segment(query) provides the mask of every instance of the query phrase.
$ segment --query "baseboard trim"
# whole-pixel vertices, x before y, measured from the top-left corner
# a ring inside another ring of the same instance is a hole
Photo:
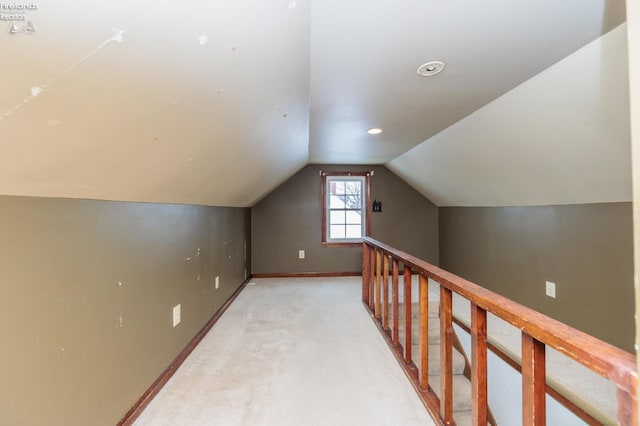
[[[131,426],[139,416],[186,359],[205,336],[246,286],[252,277],[248,277],[239,287],[204,326],[191,340],[187,345],[161,374],[143,394],[117,424],[119,426]]]
[[[361,276],[363,272],[359,271],[353,272],[312,272],[290,273],[260,273],[252,274],[252,278],[300,278],[323,277],[346,277]]]

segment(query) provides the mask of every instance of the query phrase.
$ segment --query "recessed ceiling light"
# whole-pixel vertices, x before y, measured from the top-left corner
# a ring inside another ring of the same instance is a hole
[[[380,134],[382,133],[382,129],[378,128],[372,128],[367,131],[369,133],[367,134],[374,135]]]
[[[444,62],[440,61],[430,61],[419,66],[417,70],[417,75],[424,77],[428,77],[433,76],[443,71],[445,66]]]

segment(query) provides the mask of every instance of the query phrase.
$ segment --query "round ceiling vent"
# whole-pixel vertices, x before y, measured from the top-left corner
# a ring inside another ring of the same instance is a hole
[[[418,66],[417,73],[419,76],[426,77],[434,76],[444,70],[445,64],[441,61],[431,61]]]

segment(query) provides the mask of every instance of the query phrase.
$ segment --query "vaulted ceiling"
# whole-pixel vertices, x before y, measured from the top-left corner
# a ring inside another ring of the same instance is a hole
[[[0,194],[237,206],[251,205],[307,163],[385,164],[439,205],[488,205],[615,201],[630,198],[628,115],[624,26],[602,37],[625,21],[624,0],[491,0],[483,1],[301,0],[109,0],[42,0],[35,11],[17,12],[33,23],[36,32],[28,32],[26,21],[0,21],[0,51],[3,57],[0,86]],[[444,73],[428,79],[417,76],[416,67],[430,59],[446,62]],[[382,127],[382,135],[367,135],[369,127]],[[566,179],[577,184],[557,186]]]

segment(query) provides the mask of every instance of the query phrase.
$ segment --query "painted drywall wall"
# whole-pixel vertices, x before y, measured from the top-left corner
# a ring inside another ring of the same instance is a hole
[[[627,0],[628,44],[629,82],[631,132],[633,188],[634,218],[634,273],[636,312],[636,335],[635,339],[637,354],[640,354],[640,4],[636,1]],[[638,369],[640,373],[640,356],[637,356]]]
[[[0,291],[3,312],[0,318],[0,352],[2,356],[2,385],[0,389],[0,425],[115,425],[118,421],[245,279],[244,243],[249,240],[249,209],[0,196],[0,236]],[[172,307],[181,303],[181,323],[172,328]],[[214,276],[220,276],[220,289],[214,289]]]
[[[456,207],[440,208],[440,259],[442,267],[487,288],[628,351],[632,351],[634,338],[632,203],[604,203],[583,205],[520,207]],[[556,299],[545,296],[545,281],[556,282]]]
[[[382,213],[371,213],[371,231],[373,237],[430,262],[438,263],[438,243],[437,208],[429,201],[383,166],[346,166],[312,165],[304,168],[258,203],[251,208],[252,231],[252,273],[336,272],[351,272],[360,271],[362,266],[361,248],[345,248],[325,247],[321,246],[321,184],[320,171],[375,171],[370,181],[371,198],[382,202],[383,208]],[[298,250],[306,250],[305,260],[298,259]]]
[[[391,169],[439,206],[497,206],[575,204],[631,201],[631,178],[629,136],[629,112],[626,25],[621,25],[492,102],[402,155],[389,163]],[[447,72],[456,72],[452,65]]]

